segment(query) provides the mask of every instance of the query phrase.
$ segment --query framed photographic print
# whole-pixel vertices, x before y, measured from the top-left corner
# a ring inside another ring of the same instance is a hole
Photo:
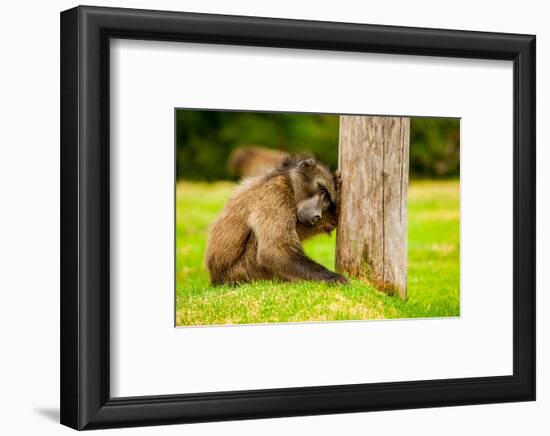
[[[80,7],[61,12],[61,423],[77,429],[85,429],[535,400],[535,36],[94,7]]]

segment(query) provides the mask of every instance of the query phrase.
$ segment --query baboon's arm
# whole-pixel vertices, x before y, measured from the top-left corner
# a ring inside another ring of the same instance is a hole
[[[296,229],[296,213],[290,205],[286,207],[279,204],[277,210],[270,210],[271,208],[261,205],[251,215],[251,220],[249,224],[256,237],[258,245],[257,258],[259,264],[273,273],[273,275],[282,279],[292,281],[309,280],[339,282],[346,282],[345,278],[327,269],[306,256],[302,248]]]

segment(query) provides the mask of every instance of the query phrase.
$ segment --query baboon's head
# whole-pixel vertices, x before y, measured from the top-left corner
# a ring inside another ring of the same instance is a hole
[[[336,200],[336,189],[334,176],[327,167],[312,158],[302,158],[294,156],[286,159],[281,168],[288,170],[292,180],[297,208],[297,216],[299,221],[306,225],[315,225],[329,208],[334,207]]]

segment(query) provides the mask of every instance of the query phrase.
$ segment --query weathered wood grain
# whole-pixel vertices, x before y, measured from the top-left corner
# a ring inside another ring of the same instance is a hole
[[[402,117],[340,116],[339,168],[342,182],[341,188],[340,211],[337,233],[336,267],[339,272],[347,272],[350,276],[368,278],[382,290],[405,298],[407,285],[407,205],[409,162],[409,138],[410,118]]]

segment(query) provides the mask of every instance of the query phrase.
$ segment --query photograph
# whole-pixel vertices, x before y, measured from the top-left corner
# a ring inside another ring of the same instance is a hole
[[[176,327],[426,318],[460,317],[460,118],[455,118],[213,110],[177,108],[175,112],[175,323]]]

